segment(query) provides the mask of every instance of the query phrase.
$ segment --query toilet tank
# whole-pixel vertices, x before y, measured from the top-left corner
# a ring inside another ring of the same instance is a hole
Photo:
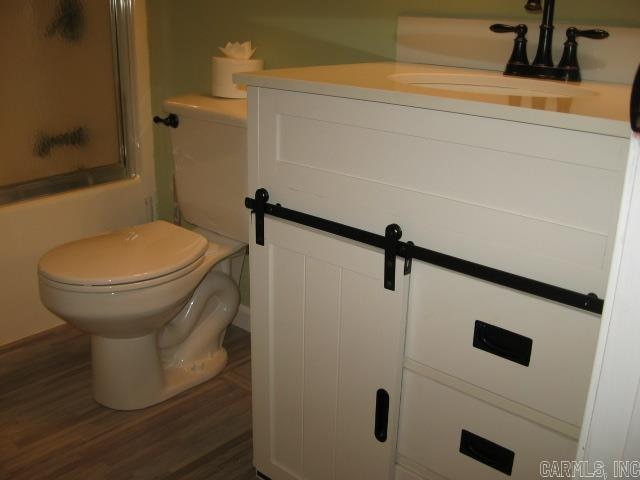
[[[169,128],[174,168],[175,191],[182,218],[202,228],[248,243],[248,213],[243,203],[247,193],[247,147],[246,116],[247,104],[245,99],[222,99],[202,96],[188,95],[165,100],[164,105],[165,112],[176,114],[179,118],[178,128]]]

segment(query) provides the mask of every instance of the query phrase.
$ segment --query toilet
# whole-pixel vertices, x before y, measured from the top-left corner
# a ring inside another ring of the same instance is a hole
[[[177,201],[182,218],[196,228],[188,229],[163,221],[156,221],[68,243],[55,248],[41,258],[38,268],[40,298],[44,306],[62,319],[91,335],[94,400],[105,406],[120,410],[133,410],[151,406],[218,375],[227,364],[227,353],[222,345],[226,330],[238,311],[239,303],[238,283],[248,239],[248,223],[243,201],[247,187],[246,130],[246,100],[231,100],[192,96],[184,96],[164,101],[164,110],[179,116],[179,126],[170,130]]]

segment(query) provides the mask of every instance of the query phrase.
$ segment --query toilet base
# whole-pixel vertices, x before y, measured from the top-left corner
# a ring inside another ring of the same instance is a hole
[[[204,382],[218,375],[224,369],[228,362],[228,355],[226,349],[220,348],[211,355],[193,363],[190,367],[178,367],[174,366],[165,369],[165,378],[166,382],[165,391],[166,395],[163,400],[171,397],[179,393]]]
[[[92,363],[94,400],[107,407],[118,410],[134,410],[152,406],[216,376],[223,370],[228,361],[228,355],[225,349],[221,348],[187,365],[164,367],[160,358],[155,333],[141,337],[116,339],[92,336]]]

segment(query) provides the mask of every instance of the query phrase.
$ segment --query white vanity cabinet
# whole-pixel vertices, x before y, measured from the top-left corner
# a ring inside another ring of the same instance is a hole
[[[275,480],[333,478],[340,480],[363,478],[410,480],[537,478],[541,460],[572,460],[575,456],[600,322],[600,316],[415,260],[410,275],[402,276],[402,262],[398,258],[395,293],[382,288],[383,252],[304,227],[265,216],[265,246],[250,244],[255,460],[257,469]],[[383,235],[388,224],[397,223],[403,229],[402,241],[582,293],[604,297],[626,162],[628,138],[579,128],[560,128],[557,115],[546,126],[501,115],[475,115],[434,101],[433,106],[371,102],[372,93],[336,88],[334,96],[310,83],[256,76],[249,92],[249,190],[268,189],[271,203]],[[379,384],[390,390],[389,439],[383,445],[373,437],[374,396]]]

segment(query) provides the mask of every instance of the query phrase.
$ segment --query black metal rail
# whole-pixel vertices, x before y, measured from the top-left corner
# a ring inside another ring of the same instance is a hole
[[[594,293],[584,294],[500,270],[414,245],[413,243],[400,241],[402,233],[399,225],[393,224],[388,226],[384,236],[329,220],[286,208],[279,204],[268,204],[269,195],[265,189],[258,189],[254,198],[247,197],[244,205],[255,213],[256,243],[264,246],[264,214],[269,215],[379,248],[385,251],[385,276],[384,285],[386,289],[394,290],[395,268],[395,255],[405,259],[405,274],[410,273],[412,259],[420,260],[450,270],[533,295],[601,315],[604,301]]]

